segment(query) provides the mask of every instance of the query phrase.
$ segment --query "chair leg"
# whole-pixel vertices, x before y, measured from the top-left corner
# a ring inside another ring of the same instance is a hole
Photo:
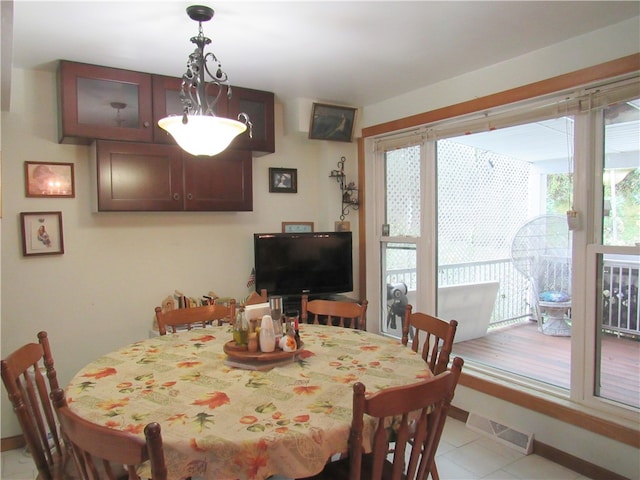
[[[430,470],[432,480],[439,480],[440,478],[438,473],[437,468],[435,461],[434,461]]]

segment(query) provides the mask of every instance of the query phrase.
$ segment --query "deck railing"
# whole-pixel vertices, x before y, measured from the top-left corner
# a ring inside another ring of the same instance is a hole
[[[515,269],[510,259],[499,259],[499,260],[459,264],[441,265],[438,271],[438,285],[442,286],[493,281],[499,281],[499,287],[496,300],[490,320],[489,329],[533,318],[533,307],[531,303],[531,286],[529,281]],[[602,301],[603,317],[603,328],[617,334],[631,335],[640,338],[640,309],[638,305],[638,289],[640,265],[627,262],[604,260],[604,266]],[[416,290],[416,269],[397,269],[387,272],[387,284],[405,283],[410,292]]]
[[[640,334],[640,310],[638,304],[638,288],[640,268],[638,263],[633,264],[621,261],[604,259],[603,267],[602,308],[603,328],[618,334],[629,334],[636,335]]]

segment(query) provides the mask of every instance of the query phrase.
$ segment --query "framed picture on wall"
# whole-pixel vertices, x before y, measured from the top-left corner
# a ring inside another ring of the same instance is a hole
[[[307,233],[314,232],[314,222],[282,222],[282,233]]]
[[[24,256],[62,254],[64,253],[62,214],[60,211],[52,211],[48,212],[24,212],[20,213],[22,236],[22,247]]]
[[[26,197],[60,197],[75,198],[74,183],[74,163],[61,163],[31,162],[27,161],[25,164],[25,175]]]
[[[312,108],[311,121],[309,132],[309,139],[329,140],[334,141],[351,142],[353,133],[356,112],[356,108],[314,103]]]
[[[283,168],[269,168],[269,192],[274,193],[297,193],[297,169]]]

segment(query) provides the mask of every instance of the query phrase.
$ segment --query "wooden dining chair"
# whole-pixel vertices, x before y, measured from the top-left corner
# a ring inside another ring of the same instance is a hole
[[[28,343],[10,354],[0,362],[1,376],[24,436],[28,450],[32,456],[38,472],[38,479],[49,480],[63,478],[67,458],[64,445],[61,441],[49,394],[59,387],[54,363],[49,344],[47,332],[42,331],[37,334],[38,343]],[[45,382],[43,371],[49,381]]]
[[[412,312],[412,305],[408,304],[405,310],[405,318],[403,323],[402,344],[407,346],[411,332],[411,328],[413,327],[411,348],[417,353],[423,339],[421,352],[422,358],[426,361],[432,373],[438,374],[446,370],[448,366],[458,322],[455,319],[448,322],[427,314],[418,312]]]
[[[365,396],[365,386],[358,381],[353,387],[353,414],[350,433],[348,457],[334,462],[329,462],[321,473],[309,478],[316,480],[403,480],[407,479],[426,480],[434,463],[435,455],[464,362],[462,358],[456,356],[450,369],[432,378],[413,384],[384,389],[369,396]],[[372,424],[374,429],[371,453],[364,453],[363,438],[365,421]]]
[[[357,329],[362,330],[366,330],[366,314],[368,301],[364,300],[359,303],[347,301],[321,300],[313,300],[309,301],[308,295],[304,294],[301,300],[301,308],[300,321],[303,323],[324,324]]]
[[[250,294],[245,301],[243,305],[252,305],[269,302],[268,301],[267,289],[262,289],[260,293],[258,293],[255,291]]]
[[[136,466],[148,461],[150,465],[151,480],[167,480],[167,475],[160,424],[154,422],[146,425],[144,429],[145,440],[127,432],[92,423],[75,414],[69,409],[62,389],[56,389],[51,394],[64,439],[68,446],[79,476],[83,480],[92,480],[105,479],[114,480],[123,478],[117,474],[125,468],[128,480],[136,480],[141,479],[136,472]]]
[[[166,335],[168,326],[173,334],[177,332],[177,327],[185,327],[190,331],[194,325],[204,328],[208,324],[212,322],[216,322],[220,325],[226,322],[234,323],[235,319],[235,299],[231,299],[228,306],[221,304],[216,304],[198,307],[176,309],[163,312],[161,307],[156,307],[155,312],[160,335]]]

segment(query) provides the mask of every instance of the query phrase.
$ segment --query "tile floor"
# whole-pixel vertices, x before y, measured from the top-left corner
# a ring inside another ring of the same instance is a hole
[[[483,436],[467,428],[463,422],[448,418],[437,456],[437,465],[441,480],[510,479],[578,480],[584,480],[588,478],[536,455],[527,456]],[[36,471],[30,456],[22,450],[14,450],[2,453],[0,476],[1,480],[32,480],[36,478]]]

